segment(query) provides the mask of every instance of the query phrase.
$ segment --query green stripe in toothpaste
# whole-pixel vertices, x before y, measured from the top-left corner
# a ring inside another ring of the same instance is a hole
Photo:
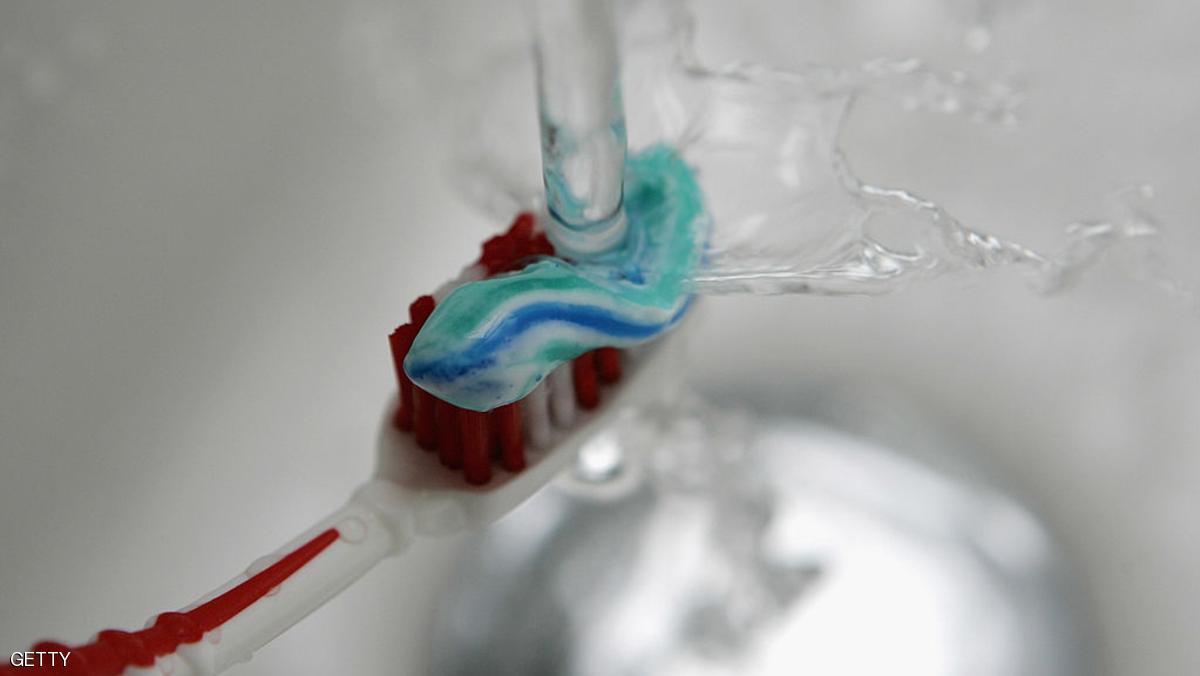
[[[595,261],[576,263],[546,257],[517,272],[465,284],[442,300],[416,337],[403,365],[413,383],[444,401],[469,410],[485,411],[526,397],[555,367],[598,347],[629,347],[657,338],[677,323],[691,303],[685,282],[701,258],[709,224],[696,178],[678,153],[666,146],[654,146],[627,159],[624,205],[629,228],[625,245]]]

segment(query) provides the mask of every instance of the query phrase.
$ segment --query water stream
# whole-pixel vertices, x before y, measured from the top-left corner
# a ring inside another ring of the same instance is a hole
[[[698,172],[714,224],[706,261],[691,278],[693,291],[703,294],[887,294],[914,282],[953,273],[1009,268],[1023,271],[1036,291],[1048,294],[1069,288],[1091,267],[1106,258],[1119,258],[1132,275],[1195,304],[1191,294],[1162,271],[1158,251],[1162,228],[1150,209],[1153,187],[1137,183],[1108,196],[1096,214],[1063,225],[1058,247],[1044,251],[967,225],[939,205],[900,186],[873,185],[860,179],[839,140],[857,101],[868,95],[893,101],[901,108],[969,118],[984,124],[1016,125],[1024,92],[1007,79],[974,75],[962,70],[940,70],[914,58],[876,59],[851,67],[813,65],[791,70],[756,63],[708,64],[695,47],[696,25],[685,2],[663,0],[628,4],[624,17],[623,96],[618,89],[601,112],[619,115],[623,97],[631,153],[656,141],[675,145]],[[508,158],[495,157],[495,145],[466,151],[476,169],[471,187],[474,199],[491,204],[542,205],[543,197],[508,175]],[[964,40],[971,50],[982,51],[993,41],[987,23],[995,9],[978,3]],[[625,135],[624,120],[617,118],[620,134],[607,134],[609,141]]]

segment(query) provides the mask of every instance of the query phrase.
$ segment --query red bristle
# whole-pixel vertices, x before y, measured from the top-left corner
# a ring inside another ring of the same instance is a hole
[[[533,214],[529,212],[521,212],[514,220],[508,232],[510,236],[523,240],[531,239],[533,233],[533,228],[535,224],[535,220]]]
[[[463,475],[467,482],[474,485],[482,485],[490,481],[491,475],[489,431],[488,414],[463,409],[459,415],[462,451]]]
[[[432,313],[435,307],[435,303],[434,298],[430,295],[423,295],[416,299],[410,306],[409,311],[412,324],[419,330]]]
[[[397,328],[389,337],[389,341],[398,385],[399,403],[394,420],[397,427],[403,430],[411,429],[413,422],[413,388],[409,379],[403,369],[403,361],[411,346],[416,331],[412,325],[406,324]]]
[[[413,384],[413,406],[414,432],[418,445],[427,450],[434,450],[437,446],[437,434],[435,406],[435,399],[432,395]],[[435,308],[435,301],[431,295],[423,295],[416,299],[410,306],[409,310],[414,330],[414,338]]]
[[[531,213],[523,212],[515,218],[508,231],[491,238],[484,243],[478,264],[482,265],[489,277],[498,274],[522,269],[531,257],[553,254],[553,248],[543,233],[534,234],[535,218]]]
[[[493,410],[491,414],[500,448],[500,458],[501,466],[506,470],[512,472],[520,471],[525,467],[525,463],[521,417],[520,402],[513,402]]]
[[[394,428],[401,431],[410,431],[413,421],[410,409],[398,403],[392,415],[392,423]]]
[[[496,258],[507,248],[512,247],[507,235],[496,235],[484,241],[481,247],[481,260]]]
[[[436,398],[435,403],[435,412],[437,431],[438,456],[442,464],[450,468],[456,469],[462,466],[462,451],[459,440],[458,407]]]
[[[595,350],[598,375],[601,381],[606,384],[612,384],[619,381],[622,373],[620,357],[620,350],[610,347],[605,347]]]
[[[487,483],[491,477],[491,457],[494,453],[508,471],[518,471],[525,467],[524,444],[519,402],[504,406],[489,414],[469,411],[439,400],[413,384],[403,371],[403,360],[424,323],[433,312],[436,304],[432,296],[425,295],[416,299],[409,307],[411,324],[404,325],[390,336],[401,401],[396,413],[396,424],[403,429],[412,428],[417,444],[428,450],[438,449],[440,462],[450,467],[461,467],[468,483],[479,485]],[[517,216],[505,233],[491,238],[483,244],[479,261],[488,276],[522,268],[531,257],[554,254],[553,247],[544,233],[535,233],[536,221],[533,213],[523,212]],[[576,369],[576,396],[581,406],[593,409],[598,403],[597,366],[593,355],[588,354],[572,367]]]
[[[599,398],[595,356],[593,352],[587,352],[572,361],[572,372],[577,403],[584,409],[594,409],[599,403]]]
[[[549,256],[554,255],[555,251],[553,246],[547,237],[544,233],[539,233],[531,239],[527,247],[527,255],[531,256],[536,255],[544,255]]]
[[[436,405],[436,400],[434,396],[414,385],[414,434],[418,445],[429,451],[435,450],[437,446]]]
[[[502,271],[510,265],[514,258],[518,256],[518,247],[516,242],[506,235],[494,236],[485,242],[482,248],[482,255],[478,262],[486,268],[488,275],[492,275]]]

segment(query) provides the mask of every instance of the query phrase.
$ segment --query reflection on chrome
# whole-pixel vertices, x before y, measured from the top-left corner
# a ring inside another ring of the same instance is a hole
[[[630,453],[651,465],[636,489],[607,500],[581,499],[581,479],[564,478],[564,484],[540,495],[474,544],[448,586],[435,631],[432,671],[439,674],[881,674],[1064,675],[1088,673],[1079,623],[1071,611],[1065,573],[1045,530],[1027,510],[992,489],[951,479],[875,443],[810,422],[783,418],[756,418],[709,409],[675,418],[651,453]],[[694,472],[696,464],[716,465],[716,471]]]

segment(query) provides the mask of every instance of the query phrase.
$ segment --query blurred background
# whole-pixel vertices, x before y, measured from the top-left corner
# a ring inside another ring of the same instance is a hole
[[[456,270],[498,224],[469,208],[449,177],[449,162],[481,72],[525,43],[525,17],[516,3],[350,1],[333,3],[8,0],[0,9],[0,650],[18,650],[45,635],[80,643],[101,627],[139,627],[154,613],[186,604],[331,510],[371,471],[375,430],[393,379],[384,338],[411,299]],[[1200,671],[1200,410],[1200,323],[1186,304],[1102,261],[1071,292],[1046,299],[1013,273],[939,280],[882,298],[713,298],[693,331],[689,374],[696,389],[769,415],[802,416],[883,445],[940,476],[967,477],[1024,505],[1062,552],[1062,600],[1072,613],[1069,641],[1091,674],[1175,675]],[[701,52],[715,62],[736,58],[792,66],[808,62],[850,65],[878,56],[923,57],[935,65],[1010,72],[1028,88],[1020,126],[1009,128],[913,111],[883,98],[858,101],[842,140],[852,166],[869,182],[913,188],[976,227],[1052,250],[1062,242],[1061,224],[1101,213],[1104,195],[1137,180],[1156,186],[1155,210],[1167,228],[1164,265],[1182,283],[1196,283],[1200,167],[1199,6],[1186,2],[872,0],[783,2],[697,3]],[[479,554],[479,538],[427,542],[377,570],[232,673],[426,673],[439,638],[439,602],[463,592],[444,575]],[[871,673],[831,663],[822,673]],[[532,81],[506,95],[533,98]],[[892,673],[926,672],[893,661]]]

